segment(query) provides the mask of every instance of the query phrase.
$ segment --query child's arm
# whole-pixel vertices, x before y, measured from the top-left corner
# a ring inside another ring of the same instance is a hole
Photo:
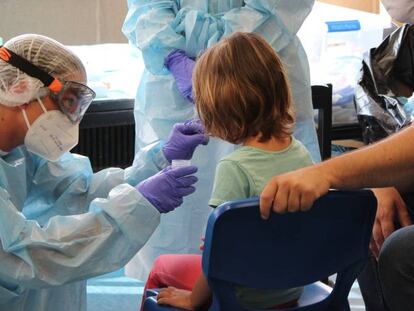
[[[212,294],[210,288],[209,288],[207,280],[203,273],[202,273],[197,280],[191,293],[191,300],[192,304],[196,307],[200,307],[206,304],[211,298]]]
[[[196,282],[192,291],[185,290],[179,289],[172,287],[165,288],[160,290],[157,300],[158,304],[165,304],[184,309],[189,310],[194,310],[208,303],[211,297],[211,292],[204,274],[201,274]]]

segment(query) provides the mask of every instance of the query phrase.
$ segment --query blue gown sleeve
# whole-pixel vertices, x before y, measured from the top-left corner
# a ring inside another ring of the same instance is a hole
[[[315,0],[291,0],[287,1],[283,0],[245,0],[245,6],[231,10],[223,16],[224,26],[224,35],[228,35],[236,31],[249,32],[255,32],[260,34],[279,52],[292,41],[303,22],[310,12],[314,4]]]
[[[77,215],[67,216],[53,216],[42,228],[36,220],[28,220],[16,208],[10,200],[7,191],[0,187],[0,219],[6,219],[0,227],[0,238],[1,242],[0,255],[2,264],[0,271],[0,285],[7,284],[6,288],[15,292],[21,291],[25,288],[40,288],[59,285],[74,281],[85,279],[118,269],[128,262],[147,241],[159,223],[160,216],[157,210],[134,188],[127,184],[121,184],[112,189],[106,198],[97,198],[91,202],[89,212]]]
[[[129,184],[133,186],[153,175],[164,168],[170,164],[165,157],[162,148],[164,141],[161,140],[145,147],[140,149],[135,155],[134,160],[132,166],[125,170],[125,181]]]
[[[166,159],[162,150],[163,141],[159,141],[140,149],[135,155],[133,164],[124,170],[119,168],[110,168],[99,171],[92,176],[88,194],[88,205],[94,198],[105,196],[116,186],[122,183],[127,183],[132,186],[135,186],[142,181],[150,177],[166,167],[169,163]]]
[[[164,59],[173,49],[184,49],[185,45],[185,40],[184,36],[176,31],[174,26],[177,22],[175,17],[179,10],[179,5],[178,1],[170,0],[128,0],[128,12],[122,30],[131,43],[140,49],[142,53],[143,59],[147,69],[154,74],[160,74],[164,68]]]
[[[159,144],[142,151],[136,158],[139,164],[125,170],[114,168],[108,169],[92,174],[89,160],[85,157],[68,153],[57,163],[47,162],[37,157],[26,155],[26,159],[19,159],[13,164],[32,168],[25,171],[20,169],[18,176],[14,176],[15,169],[6,174],[6,170],[0,173],[13,189],[8,190],[0,186],[0,218],[2,222],[0,229],[0,301],[11,299],[27,288],[33,289],[59,285],[78,280],[82,280],[118,269],[126,264],[146,242],[160,222],[160,213],[130,184],[156,172],[166,163]],[[24,174],[28,174],[27,178],[31,183],[26,187]],[[23,212],[19,211],[20,202],[24,202]],[[16,189],[20,180],[22,189]],[[4,165],[8,168],[13,165]]]
[[[176,49],[184,50],[188,56],[195,58],[201,51],[215,43],[220,39],[223,33],[223,27],[221,19],[219,18],[191,7],[180,8],[180,1],[176,0],[165,1],[161,0],[130,0],[128,3],[129,10],[123,26],[123,31],[131,43],[139,48],[142,53],[145,66],[152,74],[169,74],[168,70],[164,67],[164,60],[169,53]]]
[[[88,158],[80,155],[68,153],[64,155],[60,161],[56,163],[46,162],[38,157],[34,157],[35,167],[36,167],[34,176],[30,176],[32,183],[30,193],[32,194],[26,200],[23,212],[26,217],[38,221],[42,226],[52,217],[58,215],[72,215],[87,212],[92,201],[97,198],[106,198],[111,190],[115,187],[121,184],[126,183],[132,186],[136,186],[141,181],[155,174],[169,164],[162,151],[162,146],[163,142],[160,141],[147,146],[136,153],[134,161],[132,165],[124,170],[119,168],[111,168],[105,169],[93,174],[90,162]],[[53,206],[46,208],[46,206],[50,206],[53,201]]]

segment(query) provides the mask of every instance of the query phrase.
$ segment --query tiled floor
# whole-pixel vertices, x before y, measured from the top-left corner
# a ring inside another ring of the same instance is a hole
[[[352,287],[351,291],[348,297],[351,307],[351,311],[358,311],[365,310],[365,306],[359,289],[358,284],[359,283],[355,282]]]
[[[123,276],[123,272],[122,270],[101,277],[92,279],[88,281],[87,294],[87,311],[137,311],[139,310],[141,295],[143,291],[143,282]]]

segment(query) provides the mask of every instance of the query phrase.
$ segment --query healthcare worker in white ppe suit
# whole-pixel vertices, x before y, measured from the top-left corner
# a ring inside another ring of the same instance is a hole
[[[166,137],[175,122],[180,122],[194,116],[195,110],[191,98],[191,61],[204,50],[217,42],[223,37],[236,31],[255,32],[263,36],[279,54],[289,74],[296,110],[296,122],[295,136],[308,148],[316,162],[321,159],[313,119],[309,71],[307,57],[296,33],[313,7],[314,0],[128,0],[129,11],[122,29],[132,45],[138,47],[142,54],[145,65],[145,70],[138,89],[135,105],[136,135],[136,151],[158,140]],[[197,192],[187,198],[181,208],[162,217],[160,225],[148,242],[126,268],[127,274],[145,280],[154,259],[162,253],[199,253],[200,236],[204,234],[204,228],[209,211],[208,204],[214,177],[215,168],[219,159],[234,150],[234,145],[212,138],[206,150],[197,150],[192,162],[199,167]]]
[[[94,92],[86,86],[86,73],[81,61],[68,49],[54,40],[38,35],[22,35],[9,40],[0,50],[0,292],[0,311],[86,311],[86,279],[101,274],[119,269],[144,245],[159,223],[161,213],[172,211],[182,203],[183,197],[194,192],[196,166],[189,166],[175,169],[168,165],[170,160],[176,158],[190,159],[196,146],[207,141],[198,122],[190,122],[176,125],[167,141],[157,143],[140,152],[133,166],[125,170],[112,168],[93,174],[89,158],[67,152],[78,142],[79,122],[94,97]]]

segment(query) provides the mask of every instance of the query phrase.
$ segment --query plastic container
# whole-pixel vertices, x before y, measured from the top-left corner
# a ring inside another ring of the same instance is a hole
[[[190,166],[191,164],[191,160],[183,160],[173,159],[172,162],[172,168],[176,168],[181,167]]]
[[[361,67],[363,54],[371,48],[379,45],[382,41],[384,28],[389,27],[390,20],[379,15],[317,2],[312,11],[300,29],[298,35],[305,49],[309,60],[312,85],[331,83],[333,87],[333,102],[338,108],[333,110],[333,123],[352,123],[357,122],[356,114],[353,103],[353,95],[359,71]],[[337,110],[344,109],[343,113]]]
[[[323,3],[316,2],[313,9],[299,30],[298,35],[308,55],[310,63],[318,62],[325,57],[332,54],[338,55],[348,55],[362,56],[362,53],[381,43],[383,35],[383,29],[390,26],[390,20],[379,14],[374,14]]]

